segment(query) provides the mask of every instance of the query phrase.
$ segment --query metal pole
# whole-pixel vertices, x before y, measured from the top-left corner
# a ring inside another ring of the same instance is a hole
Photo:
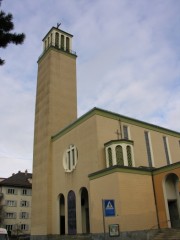
[[[103,224],[104,236],[104,240],[105,240],[106,236],[105,227],[105,222],[104,209],[104,200],[102,198],[102,206],[103,220]]]

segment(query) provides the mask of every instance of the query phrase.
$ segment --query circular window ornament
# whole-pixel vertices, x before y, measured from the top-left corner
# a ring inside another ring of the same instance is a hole
[[[70,145],[68,149],[64,152],[63,159],[63,166],[65,170],[65,172],[72,172],[75,168],[77,164],[77,149],[75,145]]]

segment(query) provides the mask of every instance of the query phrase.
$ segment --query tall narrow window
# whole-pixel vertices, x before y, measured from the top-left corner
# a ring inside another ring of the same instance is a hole
[[[69,51],[70,48],[69,43],[69,37],[66,37],[66,51]]]
[[[71,190],[68,194],[68,234],[74,234],[72,235],[76,234],[76,199],[74,191]]]
[[[123,131],[124,139],[129,139],[128,128],[128,126],[124,125],[123,126]]]
[[[108,157],[109,163],[109,167],[113,166],[112,155],[112,149],[110,148],[108,148]]]
[[[146,146],[148,161],[149,167],[150,167],[154,166],[152,164],[152,158],[151,149],[149,136],[149,132],[147,131],[144,132],[145,138]]]
[[[118,145],[117,147],[116,145],[116,155],[117,165],[124,166],[123,153],[123,151],[122,146]]]
[[[50,45],[52,45],[52,40],[53,36],[51,32],[50,39]]]
[[[132,157],[131,148],[132,147],[128,146],[126,147],[127,153],[128,166],[132,167],[133,163],[132,165]]]
[[[58,47],[59,47],[59,33],[56,32],[55,37],[55,46]]]
[[[171,164],[170,163],[170,158],[168,146],[167,137],[163,136],[163,140],[165,153],[166,157],[167,165]]]
[[[65,49],[64,48],[64,35],[61,35],[61,48]]]

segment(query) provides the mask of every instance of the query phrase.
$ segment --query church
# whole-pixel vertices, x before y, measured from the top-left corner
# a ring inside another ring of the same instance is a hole
[[[77,116],[76,62],[77,55],[72,49],[73,35],[53,26],[43,39],[43,52],[38,61],[38,70],[35,117],[34,143],[33,166],[31,240],[60,239],[113,239],[126,239],[127,233],[130,239],[146,239],[147,234],[152,234],[160,229],[176,229],[180,227],[180,133],[178,132],[102,109],[95,107],[79,118]]]

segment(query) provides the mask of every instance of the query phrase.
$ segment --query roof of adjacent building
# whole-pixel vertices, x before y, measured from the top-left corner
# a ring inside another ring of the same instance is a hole
[[[13,174],[11,177],[7,178],[0,182],[0,186],[4,186],[19,187],[32,188],[32,174],[27,172],[28,171],[22,172],[19,171],[17,174]]]

